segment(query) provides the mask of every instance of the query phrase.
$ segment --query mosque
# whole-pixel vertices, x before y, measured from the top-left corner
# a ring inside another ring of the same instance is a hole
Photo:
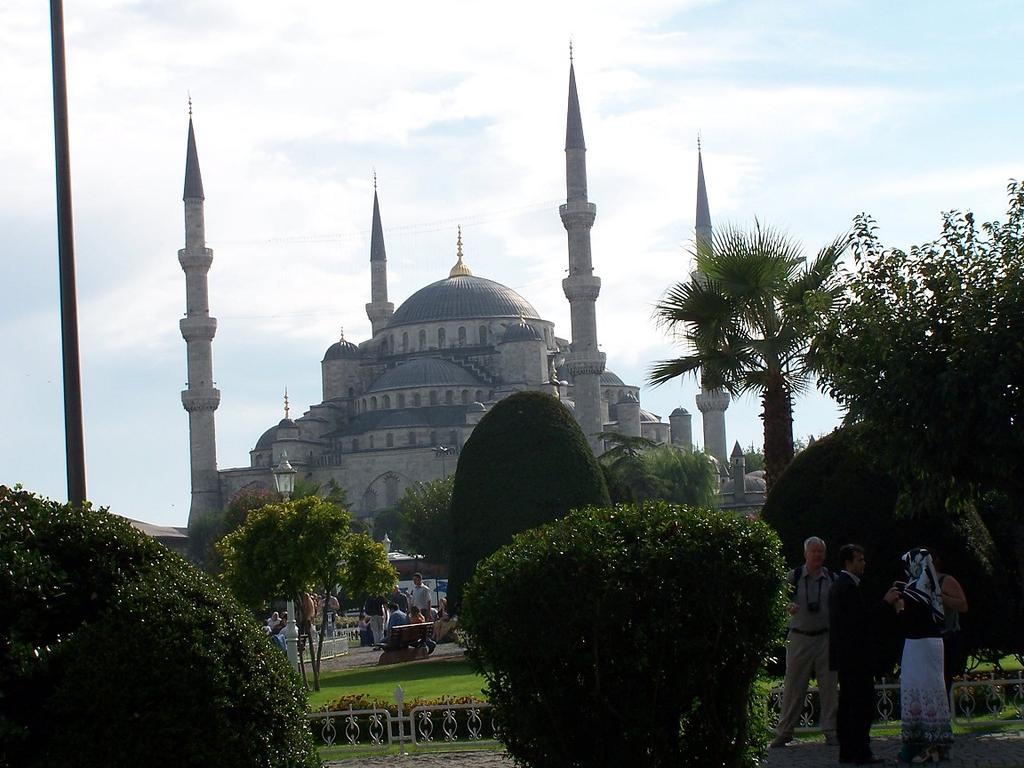
[[[252,448],[248,467],[217,469],[214,415],[221,395],[213,385],[212,341],[218,325],[209,312],[207,277],[214,255],[205,242],[204,196],[193,123],[189,119],[184,194],[186,242],[178,257],[185,274],[187,310],[179,325],[187,346],[188,385],[181,396],[189,418],[192,495],[189,522],[219,512],[235,493],[246,488],[274,488],[273,469],[287,461],[304,481],[324,485],[332,480],[345,489],[355,517],[367,518],[394,505],[408,487],[452,473],[459,451],[481,418],[501,399],[520,390],[537,390],[556,396],[572,410],[595,453],[603,451],[600,432],[617,432],[692,449],[691,414],[679,407],[665,421],[641,407],[639,386],[627,384],[606,367],[605,354],[598,349],[596,303],[601,285],[591,261],[591,231],[597,207],[588,199],[584,136],[573,66],[570,61],[566,139],[566,202],[558,208],[568,241],[568,276],[561,282],[571,313],[571,339],[564,339],[527,299],[506,286],[473,273],[459,233],[449,275],[416,291],[397,307],[389,300],[386,249],[378,195],[374,190],[370,249],[371,283],[366,312],[371,324],[371,338],[355,343],[343,336],[328,346],[321,362],[322,400],[293,420],[286,397],[284,418],[262,433]],[[744,473],[742,451],[726,457],[725,412],[730,400],[727,393],[703,391],[696,398],[703,417],[704,446],[723,469],[723,506],[757,507],[763,499],[763,480]],[[696,236],[710,238],[711,226],[702,162],[698,157]]]

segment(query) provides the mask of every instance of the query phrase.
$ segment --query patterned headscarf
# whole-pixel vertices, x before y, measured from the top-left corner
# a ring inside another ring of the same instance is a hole
[[[931,555],[925,548],[915,548],[904,554],[901,559],[907,579],[907,585],[903,593],[904,598],[913,600],[929,607],[931,611],[932,619],[938,624],[944,623],[944,610],[941,599],[941,590],[938,577],[934,567]]]

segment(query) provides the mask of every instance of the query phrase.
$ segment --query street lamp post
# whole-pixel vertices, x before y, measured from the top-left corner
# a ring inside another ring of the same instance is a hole
[[[297,472],[288,461],[286,451],[281,453],[281,461],[272,471],[276,488],[287,502],[294,490],[295,476]],[[298,660],[298,630],[295,620],[296,614],[293,596],[287,600],[287,607],[288,621],[285,628],[285,637],[288,660],[292,667],[298,671],[299,667]]]
[[[289,500],[294,490],[296,471],[292,466],[288,460],[286,451],[282,451],[280,462],[272,471],[276,488],[283,497],[285,501]]]

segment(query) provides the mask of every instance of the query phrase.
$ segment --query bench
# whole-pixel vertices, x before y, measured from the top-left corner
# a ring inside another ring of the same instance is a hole
[[[386,644],[382,647],[383,651],[378,661],[378,665],[385,665],[424,658],[428,655],[426,640],[432,637],[433,631],[433,622],[425,622],[424,623],[401,625],[392,628],[389,633]]]

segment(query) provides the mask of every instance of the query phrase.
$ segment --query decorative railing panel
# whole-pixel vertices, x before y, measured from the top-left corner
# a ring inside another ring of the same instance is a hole
[[[1020,672],[1013,676],[996,677],[996,672],[986,679],[974,679],[954,682],[950,696],[952,722],[959,725],[992,725],[1024,723],[1024,673]],[[898,681],[883,680],[875,686],[876,700],[876,725],[883,726],[900,723],[900,685]],[[795,732],[820,732],[820,704],[818,687],[810,686],[808,691]],[[776,725],[781,714],[783,687],[771,689],[769,700],[771,725]]]

